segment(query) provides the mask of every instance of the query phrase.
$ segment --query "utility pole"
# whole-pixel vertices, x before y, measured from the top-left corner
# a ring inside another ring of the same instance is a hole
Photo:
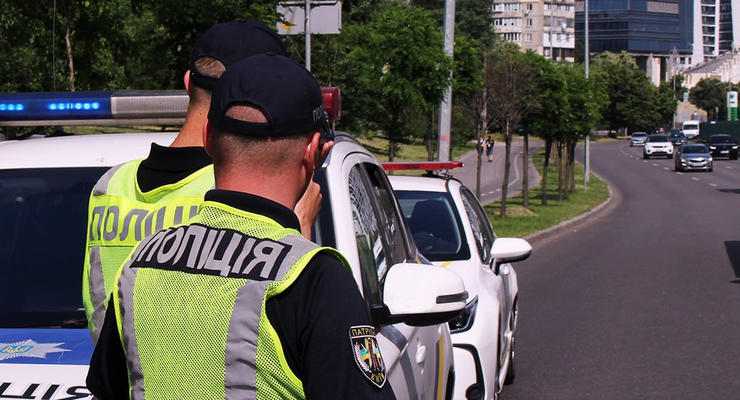
[[[584,33],[584,46],[585,50],[584,59],[584,68],[586,81],[589,79],[589,11],[588,4],[589,0],[584,0],[584,18],[585,22]],[[584,191],[586,191],[589,180],[590,168],[590,135],[587,134],[585,141],[585,149],[584,147],[585,158]]]
[[[440,113],[438,135],[438,161],[449,161],[451,131],[451,117],[452,85],[451,78],[452,72],[450,72],[450,82],[445,91],[444,96],[440,104]],[[449,57],[453,57],[454,49],[455,2],[455,0],[445,0],[444,29],[444,48],[445,52]]]

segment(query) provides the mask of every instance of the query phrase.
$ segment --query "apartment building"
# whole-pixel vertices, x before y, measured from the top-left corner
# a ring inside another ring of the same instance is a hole
[[[575,41],[575,0],[546,0],[494,0],[493,5],[494,17],[493,21],[495,30],[501,39],[515,43],[523,50],[531,49],[541,55],[556,60],[574,61]]]

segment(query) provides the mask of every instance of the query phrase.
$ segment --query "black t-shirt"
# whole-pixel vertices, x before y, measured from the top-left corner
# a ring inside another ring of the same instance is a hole
[[[149,156],[141,162],[137,171],[137,179],[140,188],[143,192],[147,192],[164,185],[174,183],[182,179],[206,166],[211,164],[212,160],[203,147],[164,147],[152,142]]]
[[[326,254],[320,254],[312,259],[292,285],[281,294],[268,300],[266,304],[266,313],[281,341],[288,365],[304,385],[304,391],[308,399],[395,399],[389,381],[382,388],[378,389],[364,376],[355,360],[348,329],[353,326],[371,325],[367,304],[361,296],[350,270],[335,258]],[[110,302],[99,339],[93,354],[86,384],[93,394],[102,399],[128,399],[128,378],[125,358],[116,326],[114,310]],[[206,195],[206,199],[220,202],[245,210],[267,216],[286,227],[299,228],[298,219],[292,211],[282,205],[263,198],[241,193],[213,189]]]

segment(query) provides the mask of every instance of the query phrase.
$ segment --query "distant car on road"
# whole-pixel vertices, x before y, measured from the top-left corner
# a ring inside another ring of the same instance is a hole
[[[642,146],[646,143],[647,137],[647,133],[645,132],[635,132],[631,134],[630,143],[630,147],[637,146]]]
[[[688,140],[682,132],[681,130],[677,129],[670,129],[668,132],[668,138],[671,143],[675,146],[679,146],[680,145],[688,142]]]
[[[673,144],[669,140],[667,135],[651,135],[647,137],[647,141],[644,146],[643,153],[643,158],[648,159],[654,156],[665,156],[670,159],[673,158]]]
[[[685,144],[679,147],[675,159],[675,171],[701,170],[711,172],[713,171],[713,159],[707,147],[702,144],[695,144]]]
[[[725,134],[715,134],[710,137],[708,144],[710,151],[713,157],[727,157],[735,161],[738,157],[738,145],[732,136]]]
[[[696,120],[687,120],[682,123],[682,132],[688,139],[692,139],[698,136],[700,132],[700,121]]]

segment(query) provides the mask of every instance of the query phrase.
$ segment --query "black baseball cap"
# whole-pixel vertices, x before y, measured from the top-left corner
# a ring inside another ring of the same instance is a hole
[[[190,60],[191,82],[197,86],[205,89],[212,90],[218,78],[206,76],[199,73],[195,67],[196,60],[203,57],[215,58],[227,67],[240,59],[254,55],[269,52],[282,55],[287,55],[283,42],[276,32],[260,22],[252,19],[241,19],[233,21],[214,25],[198,38],[192,50]]]
[[[333,140],[334,134],[329,124],[320,87],[310,72],[299,64],[285,56],[270,53],[266,53],[242,59],[230,66],[219,79],[214,89],[208,116],[209,123],[219,131],[254,137],[283,137],[310,132],[320,132],[323,139]],[[226,116],[228,109],[234,105],[248,105],[259,109],[267,119],[266,123],[247,122]]]

